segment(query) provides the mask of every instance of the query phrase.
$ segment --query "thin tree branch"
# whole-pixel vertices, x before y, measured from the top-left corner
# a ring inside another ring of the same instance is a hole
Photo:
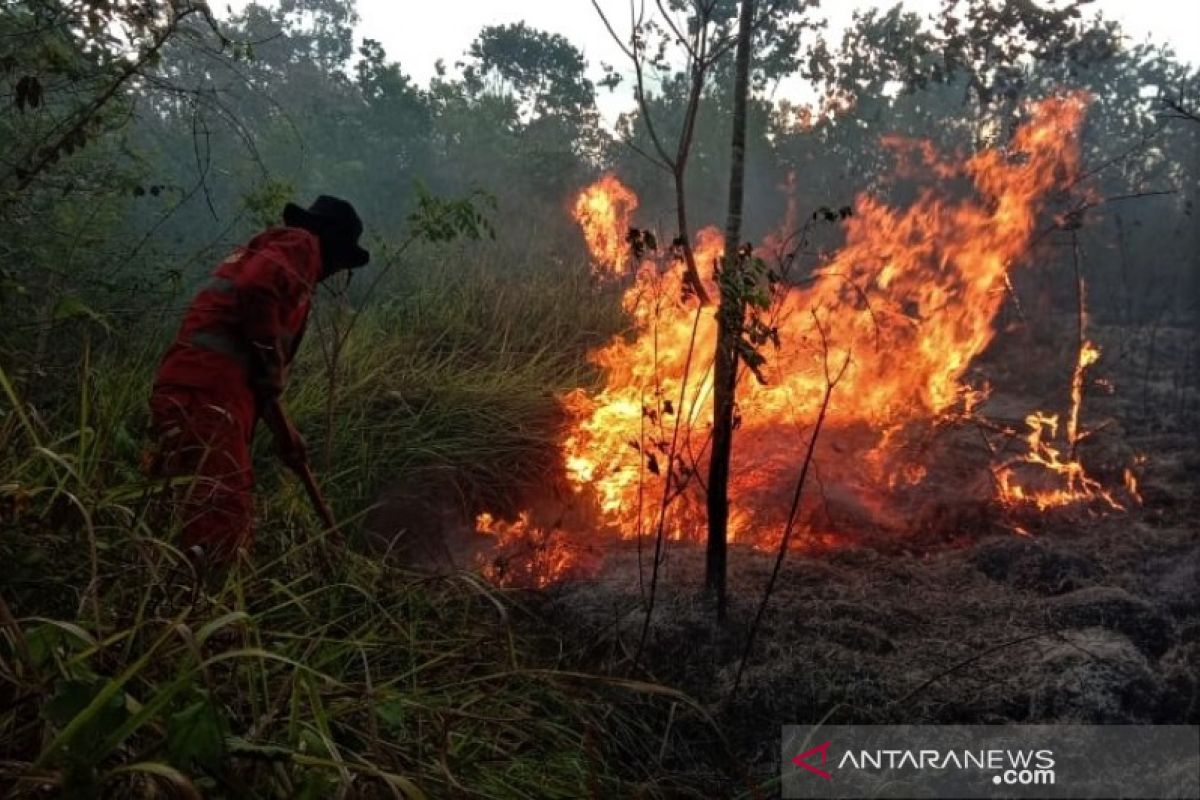
[[[176,14],[167,26],[154,40],[152,45],[117,76],[105,90],[82,109],[74,113],[75,122],[50,145],[38,148],[44,154],[28,169],[18,173],[19,168],[15,166],[0,179],[0,186],[4,185],[13,175],[17,175],[16,194],[24,190],[51,164],[56,160],[64,146],[83,131],[99,111],[112,101],[121,88],[161,51],[177,30],[180,23],[198,9],[190,7]],[[63,120],[56,129],[67,121]]]
[[[695,53],[690,42],[680,31],[666,8],[661,0],[655,0],[660,13],[680,43],[688,52],[690,57],[695,58]]]
[[[809,440],[771,575],[749,630],[734,683],[726,702],[731,703],[736,696],[756,637],[787,552],[817,442],[825,421],[833,391],[844,376],[851,362],[851,355],[849,350],[835,376],[830,370],[829,358],[830,352],[827,335],[814,309],[812,315],[822,343],[824,372],[826,385],[823,400]]]

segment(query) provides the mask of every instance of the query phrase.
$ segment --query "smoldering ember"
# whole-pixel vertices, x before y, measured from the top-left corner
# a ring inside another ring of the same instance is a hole
[[[1020,787],[1020,797],[1071,796],[1078,725],[1196,735],[1200,706],[1200,78],[1183,2],[1129,7],[1117,0],[906,0],[900,3],[736,0],[392,3],[321,0],[252,1],[13,0],[0,9],[0,401],[0,797],[394,798],[794,797],[793,765],[812,792],[836,792],[840,764],[880,772],[879,796],[910,796],[883,752],[984,773],[978,796],[1011,796],[983,738],[932,750],[915,734],[885,751],[821,735],[826,726],[950,726],[1006,733],[1003,753],[1052,754],[1053,777]],[[1086,776],[1088,796],[1129,796],[1104,769]],[[1197,780],[1187,759],[1174,764],[1181,798]],[[794,753],[787,725],[813,731]],[[920,796],[960,796],[931,782]]]

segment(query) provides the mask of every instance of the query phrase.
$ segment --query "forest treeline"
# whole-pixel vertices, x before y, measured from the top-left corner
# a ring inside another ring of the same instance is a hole
[[[159,18],[134,12],[140,6],[25,0],[8,4],[0,20],[6,115],[0,127],[5,339],[8,358],[20,337],[87,310],[120,325],[204,273],[219,250],[258,225],[271,222],[283,200],[326,192],[350,197],[359,205],[372,235],[385,240],[403,230],[420,182],[434,195],[462,195],[479,189],[497,199],[500,243],[523,243],[529,259],[579,254],[566,212],[573,193],[600,171],[614,170],[643,197],[642,222],[674,237],[672,184],[651,159],[652,143],[636,102],[610,131],[596,110],[599,92],[633,93],[627,64],[614,65],[604,86],[594,85],[581,44],[537,29],[536,21],[485,27],[455,65],[441,64],[427,87],[418,85],[405,73],[405,56],[358,35],[355,4],[344,0],[286,0],[215,20],[205,4],[163,4]],[[1197,223],[1193,212],[1200,155],[1195,127],[1180,123],[1166,101],[1189,102],[1196,92],[1196,73],[1163,46],[1129,41],[1114,23],[1089,18],[1074,22],[1067,41],[1043,42],[1025,54],[952,52],[946,20],[926,20],[898,9],[860,13],[839,41],[796,37],[793,52],[759,57],[749,115],[747,232],[752,242],[785,223],[789,203],[799,216],[850,204],[859,191],[904,191],[893,179],[894,155],[879,142],[885,134],[929,139],[943,151],[964,153],[1007,136],[1020,115],[1021,101],[1070,87],[1091,93],[1085,168],[1096,172],[1097,202],[1109,200],[1085,236],[1092,280],[1114,290],[1094,292],[1095,310],[1116,315],[1185,314],[1195,293]],[[732,57],[716,61],[699,104],[687,175],[688,214],[696,227],[724,219]],[[689,76],[678,62],[654,65],[645,104],[663,139],[672,141],[685,116]],[[790,74],[810,81],[820,106],[799,108],[771,91]]]

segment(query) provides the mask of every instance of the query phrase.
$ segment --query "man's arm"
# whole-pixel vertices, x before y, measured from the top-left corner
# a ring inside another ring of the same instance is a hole
[[[286,345],[285,318],[285,305],[290,300],[274,287],[250,286],[242,291],[240,316],[242,321],[242,332],[249,349],[251,361],[251,385],[259,401],[260,409],[281,398],[287,383],[289,351]]]
[[[286,263],[281,262],[279,254],[264,252],[252,256],[253,260],[246,264],[247,279],[239,295],[241,332],[250,353],[250,380],[261,416],[273,434],[284,462],[293,468],[306,460],[304,442],[283,411],[279,402],[287,383],[292,350],[288,320],[298,303],[303,302],[306,288],[297,281]]]
[[[280,457],[286,466],[297,472],[307,463],[307,452],[306,445],[302,437],[286,415],[279,400],[275,399],[264,406],[262,410],[262,418],[272,433],[277,445]]]

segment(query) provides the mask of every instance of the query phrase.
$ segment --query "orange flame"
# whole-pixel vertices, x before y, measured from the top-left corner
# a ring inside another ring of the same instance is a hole
[[[1126,510],[1111,491],[1089,475],[1077,455],[1078,446],[1086,436],[1080,428],[1086,371],[1100,359],[1101,351],[1093,342],[1084,339],[1078,350],[1070,388],[1070,405],[1065,433],[1066,453],[1052,442],[1058,436],[1059,416],[1033,412],[1025,420],[1029,431],[1025,438],[1027,452],[997,468],[995,474],[999,499],[1005,504],[1012,506],[1032,505],[1040,511],[1082,503],[1097,501],[1116,511]],[[1124,491],[1134,503],[1141,503],[1137,475],[1133,470],[1145,461],[1140,456],[1123,474]],[[1018,468],[1029,477],[1023,483],[1017,479]]]
[[[573,216],[582,229],[593,260],[593,267],[597,274],[615,276],[626,273],[630,260],[625,242],[633,214],[639,204],[638,196],[610,173],[579,194],[573,208]]]
[[[1040,511],[1092,500],[1100,500],[1114,510],[1125,510],[1102,484],[1088,475],[1083,466],[1076,458],[1066,456],[1051,441],[1058,436],[1059,416],[1034,412],[1025,419],[1030,432],[1026,435],[1027,454],[997,469],[996,475],[1000,500],[1011,505],[1033,505]],[[1017,481],[1015,465],[1030,465],[1042,468],[1050,480],[1061,479],[1061,487],[1035,488]]]
[[[543,588],[567,576],[571,571],[577,560],[562,531],[545,529],[532,523],[530,512],[522,512],[517,520],[511,523],[498,520],[488,513],[479,514],[475,525],[477,532],[496,538],[491,553],[481,554],[477,559],[477,564],[483,576],[497,585],[527,588]]]
[[[739,426],[732,463],[732,537],[767,545],[778,535],[779,494],[790,482],[812,417],[825,391],[824,358],[852,360],[832,400],[827,426],[838,433],[847,484],[857,484],[864,498],[877,493],[880,485],[921,479],[922,467],[898,462],[899,431],[911,422],[930,421],[977,398],[963,380],[964,372],[995,336],[994,320],[1004,301],[1007,271],[1028,249],[1046,194],[1078,174],[1078,136],[1086,100],[1073,96],[1042,101],[1006,150],[985,150],[962,164],[940,159],[930,145],[917,148],[936,176],[967,178],[975,188],[972,197],[945,201],[935,185],[924,188],[910,207],[894,208],[873,197],[861,195],[846,226],[846,245],[816,275],[812,286],[782,290],[774,317],[783,347],[768,354],[767,385],[743,379],[738,392]],[[674,491],[667,530],[676,538],[701,536],[704,519],[703,491],[711,404],[711,355],[716,337],[716,318],[684,292],[681,266],[662,271],[647,261],[624,298],[634,322],[634,337],[620,337],[591,355],[605,373],[606,387],[596,395],[574,394],[565,403],[575,420],[563,444],[569,476],[580,492],[594,492],[604,519],[628,537],[653,530],[669,473]],[[719,232],[701,230],[696,249],[702,277],[712,286],[713,267],[723,250]],[[666,463],[674,439],[675,462]],[[823,340],[814,324],[814,314],[825,334]]]
[[[1073,182],[1079,173],[1079,135],[1087,100],[1078,94],[1038,102],[1007,148],[982,151],[963,162],[944,158],[928,143],[887,142],[923,165],[931,178],[908,207],[893,207],[872,196],[860,194],[845,225],[846,245],[814,274],[808,285],[777,287],[769,323],[778,332],[779,346],[765,351],[764,383],[744,377],[738,384],[735,439],[730,482],[730,538],[761,547],[775,546],[813,419],[826,391],[827,364],[850,360],[829,405],[824,438],[833,452],[820,461],[821,484],[834,483],[869,515],[884,514],[888,493],[923,480],[927,470],[905,447],[912,427],[929,430],[942,419],[970,414],[988,391],[965,383],[966,370],[996,335],[995,320],[1005,300],[1009,271],[1027,253],[1049,192]],[[580,501],[596,506],[599,525],[627,538],[663,532],[672,538],[701,539],[706,527],[704,495],[712,415],[712,358],[718,329],[714,309],[701,307],[686,286],[683,264],[645,259],[622,298],[632,329],[592,352],[589,358],[603,372],[604,388],[592,394],[579,389],[561,398],[569,421],[562,443],[566,474]],[[1081,350],[1072,386],[1071,453],[1066,457],[1047,442],[1057,431],[1058,417],[1030,414],[1027,462],[1066,477],[1066,489],[1035,492],[1022,487],[1009,466],[995,472],[1000,499],[1047,507],[1067,497],[1100,497],[1119,507],[1100,485],[1085,474],[1074,456],[1084,372],[1100,355],[1091,345]],[[582,192],[574,208],[598,271],[617,275],[625,269],[622,242],[638,199],[611,175]],[[701,229],[694,248],[699,272],[711,296],[719,296],[713,276],[725,247],[719,230]],[[942,184],[952,180],[970,186],[971,193],[949,200]],[[524,518],[499,536],[519,536],[531,526]],[[813,532],[808,541],[829,543],[829,535]],[[570,562],[550,559],[560,575]]]

